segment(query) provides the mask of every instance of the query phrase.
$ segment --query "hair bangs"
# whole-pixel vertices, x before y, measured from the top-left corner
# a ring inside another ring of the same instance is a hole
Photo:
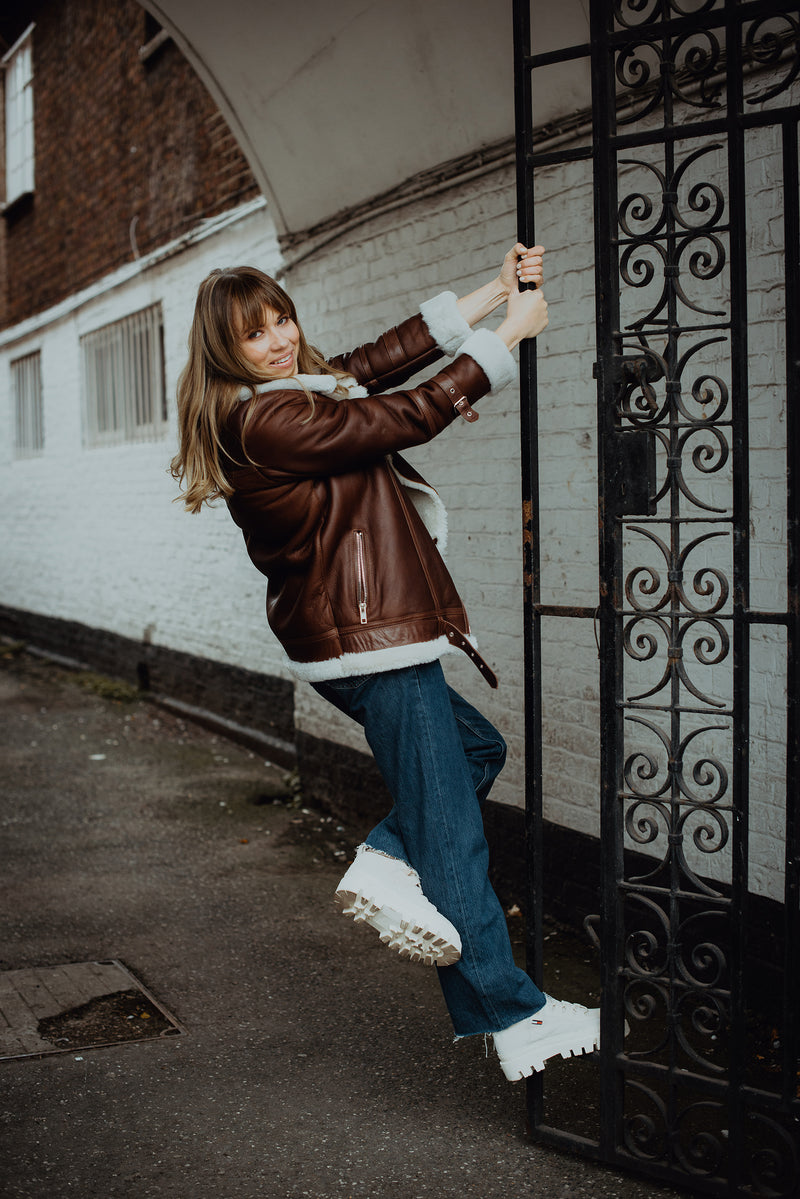
[[[274,287],[267,287],[259,280],[246,277],[238,277],[230,289],[229,300],[231,307],[231,322],[236,325],[238,334],[247,333],[262,326],[269,312],[275,312],[280,316],[290,316],[294,320],[293,307],[281,289]]]

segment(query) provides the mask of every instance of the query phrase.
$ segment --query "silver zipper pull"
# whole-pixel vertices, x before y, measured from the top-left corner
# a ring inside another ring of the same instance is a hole
[[[361,624],[367,624],[367,598],[366,565],[364,547],[364,536],[362,531],[355,531],[356,545],[356,555],[358,594],[357,599]]]

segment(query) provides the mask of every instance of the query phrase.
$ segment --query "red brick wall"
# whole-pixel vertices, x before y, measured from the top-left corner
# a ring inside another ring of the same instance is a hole
[[[53,304],[135,257],[132,236],[141,255],[186,232],[201,219],[258,195],[258,188],[242,153],[202,83],[172,41],[167,41],[146,63],[137,52],[151,34],[144,9],[132,0],[49,0],[26,7],[31,14],[21,25],[34,18],[35,191],[32,202],[16,206],[5,215],[5,302],[0,304],[0,325],[7,326]]]

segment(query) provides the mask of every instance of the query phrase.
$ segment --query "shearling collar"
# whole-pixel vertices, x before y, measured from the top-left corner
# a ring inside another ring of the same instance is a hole
[[[256,395],[278,390],[296,389],[301,391],[305,388],[313,393],[331,395],[335,390],[339,382],[347,389],[348,398],[366,398],[369,392],[353,378],[341,380],[330,374],[299,374],[285,379],[268,380],[256,386]],[[249,388],[241,388],[239,395],[239,400],[246,400],[251,398],[252,393]]]

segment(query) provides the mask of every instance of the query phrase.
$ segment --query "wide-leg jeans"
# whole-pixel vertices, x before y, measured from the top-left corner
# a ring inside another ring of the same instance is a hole
[[[365,838],[368,846],[409,863],[419,873],[424,894],[456,927],[462,939],[461,961],[437,971],[457,1037],[500,1031],[540,1010],[546,998],[525,972],[515,965],[503,911],[488,879],[488,848],[483,829],[482,806],[505,759],[506,747],[498,731],[446,683],[439,661],[426,664],[314,684],[316,691],[362,725],[369,745],[395,804],[389,813]]]

